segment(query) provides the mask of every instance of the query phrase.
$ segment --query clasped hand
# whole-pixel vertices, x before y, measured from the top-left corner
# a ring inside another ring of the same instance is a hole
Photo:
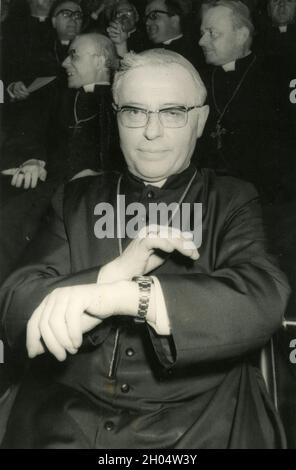
[[[101,268],[98,283],[58,288],[48,294],[32,314],[27,326],[27,345],[28,355],[32,358],[45,352],[46,347],[59,361],[65,360],[67,353],[75,354],[81,345],[83,333],[91,330],[98,325],[105,319],[113,315],[136,315],[138,303],[138,289],[134,282],[130,282],[134,276],[145,275],[150,273],[165,262],[169,254],[176,250],[183,255],[196,261],[199,256],[198,252],[192,240],[192,234],[174,228],[158,226],[149,226],[143,228],[138,235],[127,247],[119,257]]]

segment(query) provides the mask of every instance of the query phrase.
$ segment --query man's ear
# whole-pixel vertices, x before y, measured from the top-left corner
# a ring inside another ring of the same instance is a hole
[[[55,30],[56,28],[56,17],[52,17],[52,21],[51,19],[52,23],[52,25]]]
[[[204,105],[203,107],[198,109],[198,116],[197,135],[197,139],[201,137],[203,133],[204,128],[209,114],[209,107],[208,105]]]
[[[249,39],[250,35],[250,32],[248,28],[244,26],[241,26],[237,31],[237,35],[240,45],[245,45]]]
[[[180,17],[178,15],[174,15],[172,16],[171,17],[171,23],[175,29],[181,30]]]
[[[104,70],[102,69],[106,68],[106,58],[104,56],[100,55],[101,56],[97,55],[94,56],[95,60],[96,68],[99,70]]]

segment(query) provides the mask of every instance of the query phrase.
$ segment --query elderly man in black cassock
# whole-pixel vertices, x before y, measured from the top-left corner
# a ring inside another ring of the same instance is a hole
[[[171,51],[153,50],[138,54],[127,54],[115,79],[113,94],[122,148],[128,168],[123,174],[111,172],[72,181],[58,192],[53,202],[51,220],[34,241],[23,262],[1,288],[2,325],[7,345],[21,361],[27,357],[27,368],[11,414],[3,444],[3,448],[91,448],[102,449],[125,448],[272,448],[286,446],[283,430],[255,361],[257,353],[280,325],[289,290],[284,277],[266,251],[257,194],[251,185],[230,177],[216,176],[214,172],[195,168],[190,161],[197,139],[201,136],[208,112],[205,102],[206,90],[196,70],[181,56]],[[150,215],[156,203],[160,215],[152,225]]]
[[[252,38],[254,29],[248,8],[243,3],[230,0],[221,0],[204,7],[202,18],[200,44],[203,50],[208,67],[205,77],[210,107],[210,115],[205,132],[202,164],[221,172],[242,178],[255,184],[264,201],[273,201],[278,191],[282,155],[280,150],[279,117],[278,113],[280,88],[277,82],[277,64],[268,63],[252,51]]]
[[[116,161],[115,152],[119,146],[112,107],[111,78],[118,64],[113,44],[107,37],[97,34],[79,35],[71,44],[68,57],[63,64],[68,77],[68,87],[64,86],[64,81],[56,81],[47,86],[46,100],[33,110],[28,111],[23,118],[22,126],[16,130],[17,139],[13,133],[3,145],[0,206],[2,223],[6,226],[6,230],[0,233],[2,247],[0,279],[4,279],[20,254],[32,237],[51,198],[59,184],[70,179],[85,169],[88,172],[120,167],[121,161],[120,155]]]

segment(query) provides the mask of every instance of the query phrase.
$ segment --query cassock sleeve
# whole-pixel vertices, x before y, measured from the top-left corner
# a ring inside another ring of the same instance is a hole
[[[214,259],[212,271],[188,274],[171,274],[155,273],[161,285],[170,322],[172,337],[161,337],[149,328],[151,338],[156,354],[164,367],[182,367],[202,362],[236,358],[251,352],[263,346],[281,324],[289,294],[289,288],[284,275],[277,267],[272,257],[267,254],[260,207],[253,187],[241,182],[241,188],[234,193],[226,209],[220,208],[225,211],[225,218],[219,234],[216,230],[208,231],[208,237],[215,237],[217,241],[213,243],[205,238],[200,249],[201,259],[209,244],[213,253],[208,254]]]
[[[1,333],[10,347],[19,349],[25,347],[25,335],[27,322],[36,308],[49,293],[56,288],[60,287],[84,284],[95,283],[98,275],[99,267],[92,268],[71,274],[69,245],[63,219],[63,186],[57,192],[53,200],[49,221],[39,232],[31,244],[22,260],[22,266],[9,277],[2,286],[0,290],[1,322]]]

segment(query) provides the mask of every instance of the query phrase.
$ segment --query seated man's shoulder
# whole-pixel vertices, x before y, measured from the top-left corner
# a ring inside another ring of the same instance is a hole
[[[202,173],[204,177],[207,182],[208,192],[209,197],[219,198],[221,201],[226,202],[235,201],[238,203],[255,199],[256,201],[258,198],[258,193],[253,184],[232,176],[221,175],[217,174],[214,170],[208,169],[203,169]]]
[[[107,196],[112,188],[116,187],[118,179],[120,175],[117,171],[102,171],[95,174],[79,175],[70,181],[58,188],[52,200],[53,206],[57,212],[61,211],[62,206],[67,207],[77,204],[79,201],[92,199],[98,195],[102,195]]]

